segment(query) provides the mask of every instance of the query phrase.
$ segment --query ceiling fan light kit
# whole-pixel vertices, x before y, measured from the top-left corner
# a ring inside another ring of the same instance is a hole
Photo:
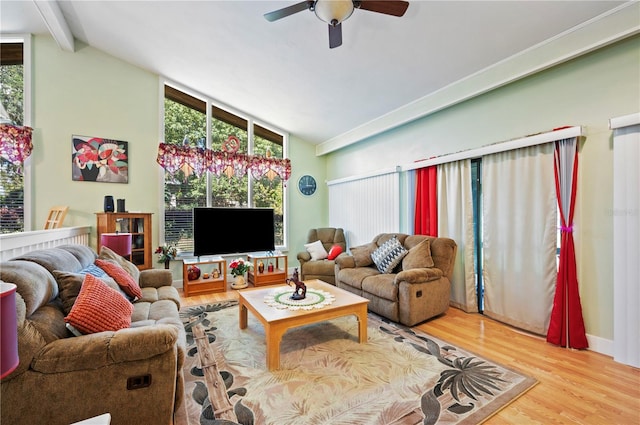
[[[354,10],[354,5],[352,0],[317,0],[313,6],[316,16],[321,20],[333,26],[336,26],[350,17]]]
[[[314,12],[319,19],[325,22],[329,25],[329,40],[330,48],[334,48],[342,45],[342,38],[341,23],[350,17],[355,9],[360,9],[383,14],[399,17],[403,16],[408,7],[409,2],[402,0],[307,0],[272,12],[267,13],[263,16],[270,22],[286,17],[306,9]]]

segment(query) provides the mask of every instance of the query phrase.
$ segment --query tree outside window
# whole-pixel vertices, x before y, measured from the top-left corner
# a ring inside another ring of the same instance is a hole
[[[9,53],[14,52],[18,49],[22,52],[22,43],[2,43],[0,50],[0,101],[7,113],[9,119],[12,124],[23,125],[24,117],[24,77],[22,59],[22,55],[17,56],[7,57]],[[0,233],[10,233],[24,231],[24,178],[19,166],[15,165],[3,158],[0,158]]]

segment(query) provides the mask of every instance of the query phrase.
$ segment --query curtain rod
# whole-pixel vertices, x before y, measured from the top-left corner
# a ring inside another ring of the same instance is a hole
[[[487,155],[541,144],[569,138],[582,136],[584,133],[582,126],[573,126],[549,132],[534,135],[512,140],[496,143],[478,148],[471,149],[424,160],[401,166],[401,171],[406,171],[467,159],[478,158]]]
[[[326,181],[328,186],[344,183],[352,181],[361,180],[367,178],[380,176],[392,173],[396,173],[401,171],[399,166],[396,167],[379,170],[364,174],[357,175]]]
[[[573,126],[557,130],[502,142],[498,142],[493,144],[481,147],[444,155],[429,159],[417,161],[413,163],[375,171],[368,173],[327,181],[327,185],[337,184],[397,172],[409,171],[429,166],[442,164],[465,159],[477,158],[485,155],[532,146],[584,135],[584,128],[581,126]]]
[[[635,113],[623,116],[611,118],[609,121],[609,128],[613,130],[614,129],[640,124],[640,112]]]

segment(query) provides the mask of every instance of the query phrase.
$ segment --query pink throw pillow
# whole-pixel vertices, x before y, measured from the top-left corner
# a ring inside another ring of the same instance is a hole
[[[113,278],[126,294],[134,298],[142,298],[142,292],[140,287],[130,274],[128,274],[126,270],[116,263],[108,260],[96,259],[95,264],[102,269],[112,278]]]

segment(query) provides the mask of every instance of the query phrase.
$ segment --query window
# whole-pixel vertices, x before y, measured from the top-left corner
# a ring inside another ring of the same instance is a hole
[[[474,263],[477,303],[479,312],[482,313],[484,309],[484,285],[482,277],[482,199],[482,191],[481,178],[482,162],[481,158],[475,158],[471,160],[471,177],[472,191],[473,213],[473,228],[475,245],[474,248]]]
[[[3,42],[0,51],[0,102],[2,106],[0,110],[0,121],[8,118],[8,122],[18,125],[24,125],[24,81],[23,42]],[[24,190],[24,176],[20,166],[15,165],[4,158],[0,158],[0,233],[9,233],[25,231]]]
[[[266,207],[273,208],[275,213],[275,242],[278,247],[283,247],[285,243],[284,185],[282,179],[268,174],[258,179],[254,178],[250,172],[243,176],[227,175],[218,176],[207,171],[201,176],[194,174],[192,169],[185,167],[173,174],[165,172],[164,197],[165,243],[175,243],[182,252],[193,252],[192,208],[206,206],[219,207]],[[231,135],[239,141],[238,153],[269,156],[276,158],[285,158],[285,135],[269,129],[256,123],[252,119],[241,117],[215,105],[210,101],[187,94],[169,85],[165,85],[164,100],[164,140],[166,144],[186,145],[221,151]]]

